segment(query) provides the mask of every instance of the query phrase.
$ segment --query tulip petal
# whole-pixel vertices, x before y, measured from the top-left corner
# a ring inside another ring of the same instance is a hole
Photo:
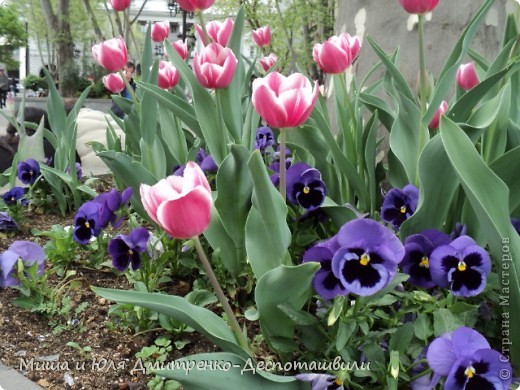
[[[163,202],[157,210],[157,217],[160,225],[173,237],[179,239],[188,239],[199,235],[208,227],[211,217],[211,209],[212,199],[210,194],[204,187],[200,186],[180,198]]]
[[[257,79],[253,84],[253,89],[252,102],[254,107],[257,112],[266,122],[269,126],[279,128],[284,127],[287,122],[287,114],[286,110],[274,93],[269,87],[261,83],[257,83],[257,87],[255,90],[255,82],[261,79]]]

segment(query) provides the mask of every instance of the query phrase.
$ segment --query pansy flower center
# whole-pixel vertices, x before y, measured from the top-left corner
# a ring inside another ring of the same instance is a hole
[[[423,256],[420,261],[419,266],[425,268],[429,268],[429,260],[427,256]]]
[[[88,229],[90,229],[90,225],[88,221],[85,221],[85,227]]]
[[[460,260],[458,264],[458,270],[462,272],[465,271],[466,271],[467,267],[466,263],[464,261]]]
[[[310,192],[310,188],[307,186],[306,185],[303,189],[303,193],[305,194],[309,194]]]
[[[133,253],[132,249],[129,249],[128,251],[128,255],[131,256],[133,255]]]
[[[13,202],[16,200],[15,196],[12,196],[11,199],[12,203]]]
[[[337,386],[341,386],[343,385],[343,381],[339,378],[336,378],[334,382]]]
[[[360,259],[360,264],[364,266],[367,266],[370,261],[370,257],[368,253],[363,253]]]
[[[464,372],[465,375],[470,379],[474,376],[476,371],[475,370],[472,366],[468,366]]]
[[[402,214],[406,214],[407,210],[407,207],[404,205],[400,207],[400,213]]]

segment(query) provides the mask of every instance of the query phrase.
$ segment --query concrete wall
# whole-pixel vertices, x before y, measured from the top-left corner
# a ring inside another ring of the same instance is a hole
[[[112,99],[85,99],[84,107],[100,111],[107,113],[110,109],[112,103]],[[40,108],[46,110],[47,106],[47,102],[46,98],[41,98],[25,97],[25,107],[35,107]],[[19,109],[18,108],[22,99],[17,97],[15,100],[15,109]]]
[[[399,4],[398,0],[339,0],[339,6],[336,27],[338,33],[345,32],[362,37],[363,45],[355,69],[358,78],[366,74],[367,70],[377,62],[377,57],[365,37],[369,35],[388,53],[393,52],[398,45],[400,49],[400,68],[411,85],[415,86],[418,74],[418,43],[417,24],[413,21],[416,17],[405,12]],[[440,0],[439,5],[427,18],[425,25],[425,52],[427,66],[436,78],[462,31],[476,13],[485,0]],[[472,44],[472,48],[489,59],[497,53],[502,38],[504,22],[507,12],[515,12],[520,16],[520,6],[517,0],[496,0],[479,31]],[[383,71],[379,71],[375,77],[380,77]]]

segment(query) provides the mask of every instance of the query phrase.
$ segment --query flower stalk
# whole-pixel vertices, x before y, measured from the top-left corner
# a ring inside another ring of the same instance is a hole
[[[212,286],[215,291],[216,295],[224,310],[228,319],[230,325],[240,345],[251,355],[251,353],[247,339],[243,333],[232,309],[218,281],[201,244],[198,236],[192,237],[195,247],[204,269]]]
[[[426,112],[427,92],[427,84],[425,63],[424,46],[424,14],[419,14],[418,17],[419,49],[420,83],[420,94],[421,114],[424,114]]]
[[[279,191],[285,203],[286,199],[286,128],[280,128],[280,140],[279,144],[280,149],[279,156],[280,160],[279,177],[280,178],[279,185]]]

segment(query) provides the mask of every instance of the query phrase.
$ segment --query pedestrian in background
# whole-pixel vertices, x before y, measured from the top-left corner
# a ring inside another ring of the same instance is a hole
[[[9,86],[9,79],[6,73],[4,68],[0,68],[0,108],[6,107],[6,102],[7,94]]]

